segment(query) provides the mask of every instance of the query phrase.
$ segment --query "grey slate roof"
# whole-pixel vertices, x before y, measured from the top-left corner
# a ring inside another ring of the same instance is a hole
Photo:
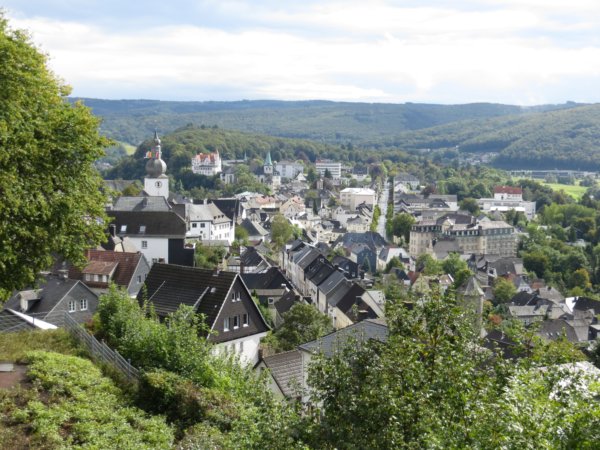
[[[40,314],[50,312],[56,305],[62,299],[79,283],[84,284],[77,280],[65,279],[55,276],[50,275],[40,281],[39,289],[36,290],[39,300],[35,300],[29,303],[29,307],[26,314]],[[19,294],[15,293],[3,306],[7,309],[11,309],[21,311],[20,304]],[[33,300],[35,295],[31,296],[28,294],[32,291],[25,291],[27,296]]]
[[[113,206],[113,211],[168,211],[172,209],[165,198],[161,196],[123,196],[116,199]]]
[[[346,279],[343,274],[335,270],[319,287],[320,291],[327,295],[340,283]]]
[[[186,234],[186,221],[173,211],[158,211],[154,212],[140,211],[133,212],[119,211],[108,211],[107,214],[110,218],[110,223],[116,224],[116,233],[121,236],[158,236],[184,238]],[[126,226],[125,232],[121,230],[123,226]]]
[[[264,365],[269,369],[272,376],[282,393],[288,398],[296,397],[300,393],[297,391],[301,388],[303,379],[302,355],[299,350],[292,350],[263,358]]]
[[[292,285],[278,267],[270,267],[266,272],[260,273],[244,273],[240,275],[247,288],[251,291],[254,289],[274,289],[281,288],[282,284],[285,284],[290,290],[294,289]]]
[[[460,293],[465,296],[484,296],[484,293],[480,285],[475,276],[471,276],[467,281],[458,291]]]
[[[218,272],[210,270],[170,264],[154,263],[146,279],[147,300],[153,304],[157,315],[162,318],[177,310],[179,305],[183,304],[194,307],[197,312],[205,315],[207,326],[212,327],[223,303],[237,276],[237,273],[224,271]],[[138,294],[138,300],[141,304],[144,299],[142,291]]]
[[[312,353],[322,352],[326,357],[330,357],[336,352],[340,350],[347,344],[364,343],[373,340],[383,342],[387,342],[388,336],[388,328],[383,319],[367,319],[344,328],[313,341],[300,345],[299,349]]]

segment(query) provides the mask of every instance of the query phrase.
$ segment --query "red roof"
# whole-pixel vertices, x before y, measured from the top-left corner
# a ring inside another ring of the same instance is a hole
[[[522,196],[522,188],[518,187],[504,186],[498,186],[494,188],[494,193],[497,194],[510,194],[517,195],[521,194]]]
[[[97,250],[88,250],[87,254],[87,258],[89,262],[86,268],[92,266],[103,265],[97,263],[110,263],[106,266],[117,266],[111,281],[120,286],[127,288],[142,256],[141,252],[134,253]],[[81,279],[82,271],[72,266],[69,271],[69,278],[74,279]],[[83,273],[90,273],[89,270],[83,269]],[[83,281],[87,284],[89,282]]]

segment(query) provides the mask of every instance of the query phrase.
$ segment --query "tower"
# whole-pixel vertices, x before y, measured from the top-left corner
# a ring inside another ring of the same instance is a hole
[[[161,149],[161,142],[157,132],[155,130],[154,139],[154,145],[151,150],[145,157],[149,159],[146,165],[146,176],[144,180],[144,191],[150,196],[162,196],[168,199],[169,195],[169,180],[165,173],[167,168],[166,164],[161,158],[162,154]]]
[[[273,165],[270,153],[270,151],[268,151],[267,155],[264,162],[263,171],[265,175],[272,175],[273,173]]]

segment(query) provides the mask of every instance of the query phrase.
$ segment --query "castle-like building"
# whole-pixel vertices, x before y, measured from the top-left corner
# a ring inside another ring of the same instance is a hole
[[[191,159],[192,169],[193,174],[199,174],[209,176],[213,176],[218,174],[222,172],[222,164],[220,156],[218,151],[212,153],[199,153]]]

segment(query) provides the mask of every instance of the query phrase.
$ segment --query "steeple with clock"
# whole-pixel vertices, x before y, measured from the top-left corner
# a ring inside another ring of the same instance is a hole
[[[162,154],[161,149],[161,142],[157,132],[155,130],[154,140],[154,144],[151,150],[147,153],[146,158],[148,158],[146,165],[146,172],[147,174],[144,180],[144,191],[150,196],[162,196],[168,199],[169,195],[169,180],[165,173],[167,168],[166,164],[161,158]]]

